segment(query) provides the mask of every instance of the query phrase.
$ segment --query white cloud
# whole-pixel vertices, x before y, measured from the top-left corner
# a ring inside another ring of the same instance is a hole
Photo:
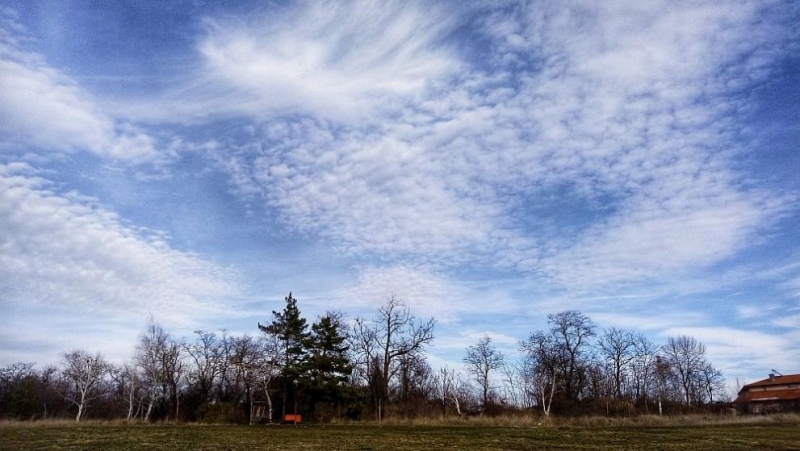
[[[461,253],[482,242],[487,249],[491,245],[493,220],[501,214],[501,210],[493,203],[466,198],[446,185],[453,180],[441,172],[445,170],[438,162],[429,160],[428,149],[405,141],[355,130],[344,134],[322,122],[304,121],[273,122],[266,133],[265,151],[245,147],[233,158],[222,163],[242,193],[259,193],[273,206],[280,210],[287,225],[306,232],[319,233],[346,254],[368,253],[419,256],[423,251],[437,260],[446,259],[457,262]]]
[[[60,309],[114,318],[144,317],[151,314],[166,324],[185,326],[224,309],[223,297],[235,294],[231,273],[193,254],[173,249],[162,234],[140,229],[126,223],[114,213],[96,205],[94,201],[74,193],[58,193],[48,181],[36,176],[33,169],[24,165],[0,166],[0,249],[0,299],[5,309],[18,309],[23,312],[49,305]]]
[[[679,199],[680,193],[649,205],[637,206],[636,210],[619,214],[606,223],[592,227],[583,234],[574,246],[545,261],[544,266],[559,282],[575,284],[639,280],[654,274],[675,272],[708,265],[731,256],[747,245],[755,231],[775,220],[780,210],[778,205],[769,202],[759,205],[757,200],[731,192],[725,199],[702,199],[706,194],[687,199]],[[677,209],[659,206],[669,202],[676,204]]]
[[[384,115],[381,126],[359,127],[339,124],[322,110],[319,120],[272,121],[258,153],[249,149],[236,155],[237,181],[280,210],[288,226],[320,234],[346,252],[391,255],[397,260],[423,263],[509,265],[543,274],[562,284],[588,286],[660,277],[688,268],[702,268],[734,255],[750,243],[754,235],[781,218],[788,200],[768,192],[741,188],[742,175],[733,170],[733,159],[743,150],[731,138],[741,98],[724,96],[734,65],[756,80],[769,58],[741,59],[756,47],[738,41],[752,29],[753,7],[723,8],[709,3],[682,10],[663,2],[628,8],[619,3],[533,6],[520,24],[492,23],[488,30],[503,39],[514,34],[508,52],[529,52],[524,58],[541,61],[542,69],[528,73],[483,74],[475,66],[455,84],[439,83],[397,115]],[[560,224],[563,202],[588,205],[579,218],[587,225]],[[339,28],[325,22],[324,33],[350,33],[347,22]],[[567,194],[554,197],[549,194],[561,188]],[[291,18],[286,26],[303,28]]]
[[[461,330],[450,329],[443,334],[437,333],[436,340],[431,350],[430,362],[434,368],[440,368],[446,366],[459,370],[464,368],[463,358],[468,347],[476,345],[485,335],[492,339],[491,345],[505,356],[506,362],[511,363],[518,357],[519,342],[520,338],[505,334],[501,331],[495,330],[477,330],[473,329]]]
[[[751,26],[757,12],[751,4],[732,9],[707,2],[682,9],[664,1],[633,6],[625,2],[531,5],[520,24],[510,25],[505,21],[487,21],[487,30],[500,41],[509,33],[522,33],[530,47],[513,49],[536,55],[544,64],[542,71],[524,79],[521,93],[534,136],[529,146],[545,152],[527,152],[508,159],[516,164],[502,173],[517,174],[513,180],[531,186],[529,203],[536,205],[541,187],[567,185],[569,198],[554,202],[589,203],[591,222],[584,228],[540,230],[545,251],[538,256],[535,249],[518,249],[508,257],[525,269],[543,269],[546,274],[565,285],[594,285],[659,277],[687,267],[703,267],[735,254],[749,243],[756,232],[780,219],[788,200],[768,192],[742,189],[731,160],[742,150],[730,139],[740,101],[734,92],[722,92],[731,76],[728,69],[733,65],[754,80],[764,76],[770,45],[758,57],[746,58],[756,44],[739,42],[744,34],[766,40],[762,28]],[[549,220],[535,217],[536,228]]]
[[[800,299],[800,255],[793,251],[787,258],[774,258],[766,265],[752,269],[748,276],[752,278],[763,282],[765,281],[775,286],[790,299]],[[763,312],[765,307],[764,305],[758,305],[759,310]],[[770,308],[778,308],[776,304]]]
[[[123,319],[110,317],[97,311],[81,310],[74,310],[57,305],[51,305],[40,308],[25,307],[23,312],[14,312],[12,308],[0,337],[3,347],[0,351],[0,362],[36,362],[42,366],[58,363],[63,353],[75,349],[85,349],[91,352],[99,352],[105,357],[116,363],[121,363],[132,358],[135,344],[138,337],[144,330],[148,315],[130,316]]]
[[[707,315],[696,311],[690,311],[672,306],[665,302],[657,303],[652,301],[648,304],[611,313],[608,308],[601,308],[602,312],[590,313],[590,317],[595,321],[597,326],[603,329],[614,327],[637,331],[650,335],[662,332],[673,327],[684,326],[698,326],[710,323]]]
[[[203,66],[184,87],[155,102],[131,107],[155,111],[164,120],[190,121],[216,115],[245,115],[263,126],[261,133],[248,122],[248,136],[260,141],[243,144],[238,136],[220,145],[215,158],[247,200],[263,198],[290,228],[323,237],[345,254],[380,256],[414,264],[501,266],[543,275],[555,282],[581,287],[666,277],[679,270],[704,268],[732,256],[752,242],[754,235],[781,220],[789,198],[766,191],[742,188],[745,175],[733,170],[735,158],[747,151],[735,139],[738,115],[748,107],[741,91],[767,77],[778,38],[767,33],[769,20],[759,22],[763,9],[748,2],[731,7],[697,1],[680,7],[666,2],[575,2],[521,5],[514,14],[485,14],[482,30],[493,44],[484,61],[466,63],[463,50],[447,44],[465,16],[415,3],[354,2],[339,6],[309,2],[250,16],[207,19],[198,47]],[[586,207],[567,219],[564,203]]]
[[[791,296],[800,300],[800,263],[793,263],[778,269],[778,271],[781,275],[783,280],[780,284],[780,287],[784,289]]]
[[[800,354],[794,344],[796,337],[791,334],[765,333],[765,332],[727,327],[673,327],[664,331],[664,336],[675,337],[681,335],[687,335],[695,338],[706,345],[709,360],[727,376],[745,374],[751,377],[761,372],[764,376],[773,368],[794,368],[799,358]]]
[[[104,112],[92,95],[86,91],[71,77],[48,64],[44,57],[23,48],[30,40],[15,20],[5,11],[0,24],[3,29],[0,39],[0,140],[15,146],[26,145],[50,151],[67,152],[86,151],[102,156],[123,161],[138,162],[151,161],[164,158],[157,149],[156,139],[134,125],[116,119]]]
[[[355,284],[343,288],[335,297],[341,300],[348,309],[358,308],[358,315],[371,317],[380,306],[386,303],[387,299],[393,294],[407,305],[415,315],[422,317],[433,317],[442,323],[450,323],[465,315],[481,313],[485,318],[499,314],[506,314],[515,310],[516,306],[509,296],[461,284],[434,270],[428,268],[398,265],[383,267],[368,267],[361,270]],[[482,303],[475,302],[476,299],[483,299]]]
[[[301,113],[338,121],[369,123],[377,111],[393,111],[422,92],[428,84],[451,74],[460,67],[454,52],[441,44],[441,39],[455,24],[443,11],[429,11],[437,6],[414,2],[383,2],[366,0],[333,4],[307,1],[271,8],[248,17],[208,17],[204,22],[205,36],[198,42],[197,49],[202,62],[185,84],[155,102],[167,108],[161,110],[133,109],[134,114],[169,121],[190,121],[209,116],[228,115],[250,115],[261,116]]]
[[[789,290],[793,297],[800,298],[800,275],[796,275],[791,279],[786,281],[783,285],[785,288]]]

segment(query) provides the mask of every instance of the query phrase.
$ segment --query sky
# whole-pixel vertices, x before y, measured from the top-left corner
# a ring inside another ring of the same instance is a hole
[[[707,345],[709,359],[731,381],[751,382],[771,372],[800,373],[800,31],[800,4],[791,0],[725,1],[271,1],[153,1],[3,0],[0,4],[0,366],[16,362],[55,363],[63,352],[80,347],[120,362],[130,359],[138,337],[151,317],[174,336],[192,338],[194,329],[258,335],[257,322],[268,322],[291,290],[309,321],[331,309],[370,319],[393,293],[420,318],[436,317],[436,338],[429,352],[432,365],[459,366],[465,349],[487,334],[509,358],[517,355],[517,342],[547,327],[547,315],[574,308],[592,318],[599,331],[612,327],[633,329],[657,343],[690,334]]]

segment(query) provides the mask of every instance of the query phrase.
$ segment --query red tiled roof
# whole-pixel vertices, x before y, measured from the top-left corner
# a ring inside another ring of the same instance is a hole
[[[764,387],[777,385],[792,384],[800,384],[800,374],[793,374],[795,375],[775,376],[771,379],[769,378],[745,385],[740,392],[750,388],[759,387]]]
[[[779,389],[775,390],[760,390],[745,392],[740,392],[740,394],[734,402],[737,403],[758,402],[777,401],[785,401],[800,400],[800,389]]]

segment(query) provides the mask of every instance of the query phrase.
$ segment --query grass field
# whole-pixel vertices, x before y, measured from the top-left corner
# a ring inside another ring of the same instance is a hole
[[[295,451],[320,450],[566,450],[800,450],[800,422],[783,422],[703,425],[695,426],[578,426],[512,427],[457,425],[418,426],[410,425],[319,425],[273,426],[181,425],[129,425],[117,423],[80,425],[61,423],[0,423],[0,450],[176,450],[199,451],[278,450]]]

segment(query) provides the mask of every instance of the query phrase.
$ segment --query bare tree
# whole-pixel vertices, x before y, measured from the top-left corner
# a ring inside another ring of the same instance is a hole
[[[523,366],[527,383],[531,395],[536,398],[545,416],[549,416],[555,394],[563,390],[564,382],[563,370],[565,366],[563,362],[567,357],[553,336],[539,331],[531,335],[528,340],[520,342],[520,349],[524,354]]]
[[[442,402],[443,413],[446,415],[447,409],[447,405],[450,404],[455,408],[456,412],[459,417],[463,415],[462,408],[466,397],[464,388],[465,384],[461,375],[457,373],[455,369],[450,369],[445,366],[438,371],[437,378],[439,396]]]
[[[212,402],[219,401],[227,401],[229,389],[228,385],[229,377],[228,378],[230,358],[232,353],[233,339],[226,329],[222,329],[215,357],[218,365],[218,376],[216,379],[216,386],[212,394]]]
[[[36,370],[34,363],[17,362],[0,368],[0,417],[8,419],[13,418],[24,419],[47,418],[55,407],[62,404],[63,399],[58,389],[63,388],[63,378],[60,378],[58,367],[47,365],[40,371]]]
[[[386,304],[379,308],[378,315],[370,322],[362,318],[356,318],[352,339],[352,348],[358,355],[356,360],[366,367],[362,371],[373,390],[373,396],[378,400],[388,399],[390,381],[397,376],[400,367],[398,363],[400,358],[421,352],[433,340],[434,318],[418,321],[402,301],[391,295]]]
[[[133,419],[138,412],[135,409],[137,402],[137,396],[140,386],[140,377],[138,373],[138,369],[136,365],[129,362],[125,362],[120,366],[110,365],[109,373],[113,382],[117,385],[116,392],[121,402],[127,403],[127,412],[126,419],[129,421]]]
[[[170,340],[164,354],[162,355],[162,359],[164,378],[168,385],[168,394],[175,422],[180,420],[180,412],[181,396],[184,386],[181,385],[186,367],[183,360],[182,347],[182,343],[174,340]]]
[[[541,397],[541,406],[546,417],[549,417],[551,411],[552,403],[555,394],[558,390],[556,375],[545,371],[537,371],[535,380],[538,385],[538,390]]]
[[[670,337],[667,342],[662,348],[663,353],[667,362],[677,377],[682,389],[685,403],[690,405],[694,398],[696,401],[696,388],[693,383],[702,370],[707,364],[705,357],[706,350],[705,345],[692,337],[683,335],[676,338]]]
[[[724,378],[721,372],[710,363],[706,362],[698,371],[698,385],[704,396],[707,396],[707,400],[709,404],[713,404],[716,396],[719,401],[720,397],[726,396],[727,389]]]
[[[606,407],[606,414],[609,414],[611,405],[610,399],[615,397],[615,386],[613,372],[609,367],[598,362],[587,364],[584,371],[586,375],[587,385],[584,389],[583,393],[586,397],[594,399],[598,401],[603,400]]]
[[[229,384],[234,405],[238,405],[246,402],[249,407],[248,412],[252,412],[253,398],[253,390],[259,379],[259,370],[261,355],[260,342],[247,335],[232,338],[232,352],[229,358],[229,362],[231,370],[227,375],[230,379]]]
[[[614,397],[622,398],[622,388],[624,379],[629,371],[628,366],[635,356],[635,337],[632,332],[612,327],[604,331],[597,341],[597,346],[601,354],[609,368],[612,376]]]
[[[99,395],[98,388],[104,376],[108,373],[109,365],[99,353],[92,355],[83,350],[74,350],[63,355],[63,367],[61,374],[65,383],[61,392],[62,397],[76,406],[78,410],[76,417],[76,422],[80,421],[85,412],[89,402]]]
[[[407,354],[398,358],[398,366],[397,377],[392,387],[394,398],[402,401],[423,400],[423,402],[429,398],[434,388],[432,380],[433,372],[424,355],[418,354]]]
[[[491,344],[491,338],[485,335],[477,344],[469,347],[463,360],[467,367],[467,369],[475,378],[482,391],[482,406],[485,408],[488,402],[491,386],[490,373],[495,370],[499,369],[505,361],[504,355]]]
[[[259,351],[259,357],[254,363],[254,375],[258,385],[263,391],[267,404],[267,418],[269,423],[273,423],[273,410],[272,391],[271,382],[278,376],[280,372],[279,364],[282,352],[281,347],[274,336],[266,334],[258,341]]]
[[[185,344],[184,349],[193,364],[192,369],[188,375],[192,384],[200,393],[204,401],[211,401],[211,397],[214,384],[220,374],[222,366],[220,361],[222,350],[222,345],[216,335],[212,332],[198,330],[194,332],[197,336],[194,342]]]
[[[535,404],[526,393],[526,381],[524,367],[524,361],[513,361],[511,362],[505,362],[501,368],[501,372],[504,384],[504,398],[512,405],[521,408],[532,408]]]
[[[182,360],[181,343],[172,340],[168,333],[159,325],[151,321],[148,325],[146,331],[140,338],[136,351],[135,359],[142,370],[143,375],[142,384],[146,391],[148,404],[144,419],[149,420],[156,403],[164,399],[170,403],[176,420],[179,418],[180,400],[179,385],[185,368]]]
[[[631,369],[632,387],[635,399],[645,400],[645,406],[647,406],[646,399],[648,395],[654,393],[656,379],[655,376],[655,366],[658,349],[657,345],[649,340],[646,336],[640,334],[635,336],[634,343],[633,359],[630,364]]]
[[[593,323],[590,318],[575,310],[569,310],[552,315],[548,315],[548,322],[551,326],[551,334],[555,339],[558,347],[563,356],[558,362],[561,366],[561,372],[564,378],[564,389],[567,400],[572,401],[576,399],[582,388],[581,372],[586,358],[585,354],[589,344],[588,339],[595,335]]]
[[[353,330],[349,337],[350,344],[349,351],[349,357],[354,367],[351,376],[352,385],[357,385],[361,384],[370,386],[373,376],[373,368],[377,365],[378,347],[377,331],[372,322],[361,318],[355,318]]]
[[[671,394],[675,392],[672,388],[678,384],[674,384],[675,378],[675,374],[672,370],[670,363],[660,355],[656,355],[654,365],[654,375],[656,387],[656,393],[658,404],[659,415],[663,414],[662,400],[671,398]],[[681,397],[680,395],[677,398],[678,402]]]

